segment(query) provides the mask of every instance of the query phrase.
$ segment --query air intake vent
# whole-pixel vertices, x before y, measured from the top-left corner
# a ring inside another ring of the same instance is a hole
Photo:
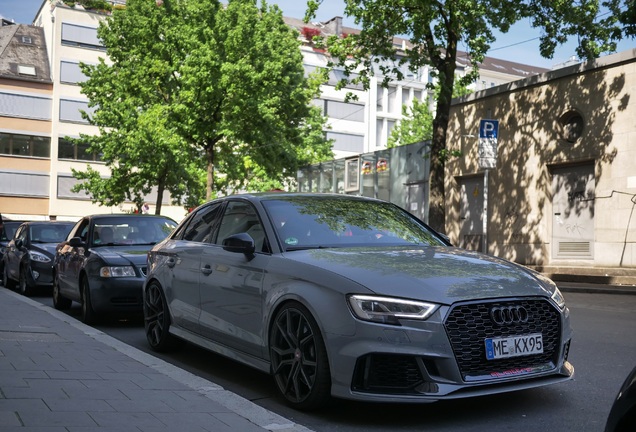
[[[559,242],[559,254],[565,254],[590,255],[590,242]]]

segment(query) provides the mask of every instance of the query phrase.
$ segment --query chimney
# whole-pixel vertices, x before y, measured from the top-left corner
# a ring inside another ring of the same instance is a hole
[[[324,24],[329,33],[331,33],[337,36],[341,36],[342,34],[342,17],[338,16],[337,16],[324,23]]]

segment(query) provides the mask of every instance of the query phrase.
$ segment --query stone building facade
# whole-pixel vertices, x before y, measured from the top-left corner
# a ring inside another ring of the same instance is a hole
[[[612,274],[619,275],[636,269],[636,77],[636,49],[634,49],[471,94],[455,101],[452,108],[448,136],[449,147],[463,153],[446,164],[446,230],[454,244],[480,250],[555,274],[565,268],[592,269],[601,276],[600,269],[613,269]]]

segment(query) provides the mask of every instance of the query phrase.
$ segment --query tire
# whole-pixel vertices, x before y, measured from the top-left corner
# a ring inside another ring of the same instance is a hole
[[[15,281],[9,278],[7,266],[4,266],[4,268],[2,274],[3,280],[3,284],[5,288],[11,289],[15,288]]]
[[[277,313],[269,336],[270,352],[273,373],[278,389],[289,405],[296,409],[303,410],[314,410],[323,406],[330,400],[331,380],[327,352],[318,326],[308,309],[295,301],[284,305]]]
[[[157,352],[166,352],[176,350],[183,342],[169,332],[171,323],[169,311],[166,298],[161,286],[158,282],[154,281],[149,283],[144,292],[143,306],[144,322],[144,327],[147,340],[151,349]]]
[[[66,298],[61,295],[60,290],[59,283],[59,279],[57,273],[54,273],[53,278],[53,284],[52,295],[54,308],[58,310],[69,310],[72,304],[72,300]]]
[[[18,286],[18,289],[21,294],[28,297],[34,294],[34,286],[30,285],[28,275],[28,270],[26,265],[22,264],[20,266]]]
[[[97,322],[97,314],[94,312],[91,300],[89,283],[86,277],[82,277],[80,285],[81,295],[81,321],[84,323],[89,325]]]

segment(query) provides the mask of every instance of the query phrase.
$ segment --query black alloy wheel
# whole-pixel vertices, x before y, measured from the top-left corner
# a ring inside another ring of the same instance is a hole
[[[152,350],[159,352],[166,352],[176,349],[182,341],[169,333],[170,325],[170,315],[166,299],[162,289],[158,282],[152,281],[145,289],[143,302],[144,324],[145,331],[148,342]]]
[[[58,310],[68,310],[72,304],[72,300],[66,298],[62,296],[60,292],[59,279],[58,273],[54,271],[53,280],[53,284],[52,295],[54,308]]]
[[[327,353],[318,325],[308,310],[302,305],[296,302],[290,302],[283,306],[277,314],[270,335],[270,355],[273,373],[278,389],[292,407],[303,410],[313,410],[321,407],[329,400],[331,384]]]
[[[18,288],[20,293],[25,296],[29,296],[33,295],[34,287],[29,283],[28,274],[28,269],[25,264],[21,264],[20,267],[19,275]]]
[[[94,311],[92,305],[90,294],[90,287],[87,279],[84,275],[81,280],[80,288],[81,292],[81,321],[86,324],[94,324],[97,320],[97,315]]]

